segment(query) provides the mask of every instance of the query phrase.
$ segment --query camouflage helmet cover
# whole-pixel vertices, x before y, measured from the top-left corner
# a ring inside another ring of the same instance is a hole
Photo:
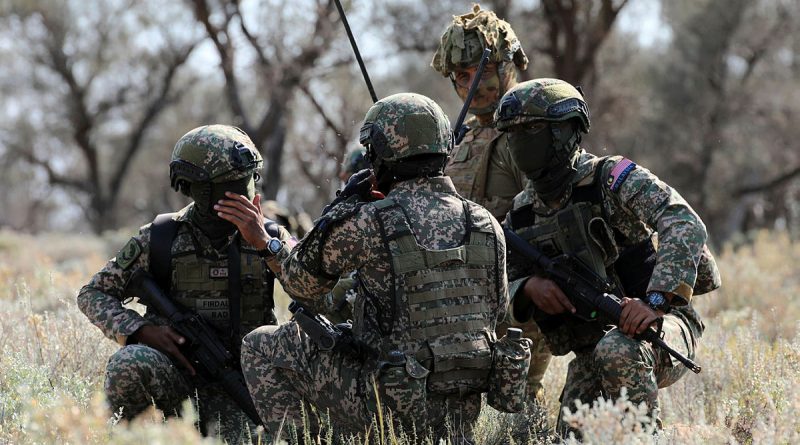
[[[486,10],[482,10],[478,4],[473,4],[473,10],[469,13],[453,17],[453,21],[442,34],[440,44],[430,65],[447,78],[455,69],[477,65],[485,48],[489,48],[493,51],[489,62],[513,62],[521,71],[527,68],[528,60],[517,37],[508,22],[498,18],[494,12]]]
[[[360,132],[360,143],[367,147],[369,160],[376,169],[383,165],[393,165],[406,158],[427,154],[440,154],[446,156],[450,151],[452,144],[452,134],[450,130],[449,119],[437,103],[423,95],[412,93],[399,93],[382,99],[375,103],[366,114],[364,123]]]
[[[590,117],[588,107],[580,91],[570,84],[562,80],[556,79],[543,78],[523,82],[518,84],[505,93],[495,114],[495,122],[498,129],[502,131],[518,124],[540,121],[557,122],[578,118],[581,123],[581,131],[588,133],[590,126]]]
[[[170,166],[170,176],[173,188],[177,190],[179,181],[220,183],[242,179],[255,173],[262,167],[263,159],[252,141],[245,132],[236,127],[225,125],[208,125],[193,129],[180,138],[173,149]]]

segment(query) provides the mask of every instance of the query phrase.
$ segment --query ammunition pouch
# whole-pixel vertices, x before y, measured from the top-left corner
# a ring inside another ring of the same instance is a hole
[[[489,376],[487,403],[496,410],[511,413],[523,411],[527,398],[527,384],[526,380],[531,359],[531,340],[526,338],[510,338],[507,334],[495,343],[493,349],[493,356],[492,369]]]
[[[387,410],[395,414],[395,418],[406,418],[417,417],[425,408],[427,397],[427,378],[430,371],[417,361],[414,357],[405,355],[395,362],[380,362],[378,369],[367,382],[366,395],[367,405],[370,410],[377,413],[381,410]]]

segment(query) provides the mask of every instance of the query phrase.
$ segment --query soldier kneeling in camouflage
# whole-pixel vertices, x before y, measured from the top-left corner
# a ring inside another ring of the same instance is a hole
[[[233,224],[218,217],[213,209],[215,202],[230,193],[258,202],[254,187],[263,160],[249,137],[238,128],[222,125],[211,125],[194,129],[182,137],[174,147],[170,169],[171,186],[194,199],[192,203],[176,213],[159,215],[152,224],[145,225],[91,281],[81,289],[77,299],[81,311],[107,336],[123,346],[109,360],[106,370],[105,391],[112,410],[129,420],[153,404],[169,416],[178,413],[184,400],[191,399],[198,403],[201,432],[220,435],[229,443],[238,443],[249,436],[255,426],[222,388],[220,382],[205,379],[181,351],[189,342],[149,305],[145,316],[122,305],[127,299],[126,288],[134,275],[145,271],[153,275],[165,294],[174,302],[194,311],[220,333],[219,337],[236,367],[241,336],[258,326],[277,323],[273,313],[272,290],[273,276],[253,245],[247,243]],[[274,233],[284,239],[289,239],[288,233],[280,229]]]
[[[576,400],[589,404],[600,395],[615,399],[626,386],[629,399],[636,404],[645,402],[659,426],[658,389],[674,384],[687,370],[662,349],[631,337],[653,325],[661,330],[665,342],[691,358],[705,327],[691,304],[692,296],[708,292],[720,285],[717,267],[705,244],[708,233],[698,215],[678,193],[646,169],[620,156],[596,157],[580,148],[581,135],[590,129],[589,111],[581,93],[569,83],[554,79],[538,79],[519,84],[505,94],[495,116],[497,128],[507,133],[513,160],[531,181],[527,189],[518,195],[504,224],[551,258],[564,254],[571,255],[602,279],[612,283],[616,294],[623,298],[619,327],[610,328],[608,320],[577,312],[573,300],[528,260],[511,251],[509,262],[511,313],[516,324],[535,319],[543,332],[551,352],[560,356],[574,351],[561,397],[562,408],[573,408]],[[569,432],[560,415],[558,428],[561,435]]]
[[[259,242],[274,251],[276,260],[268,262],[278,276],[287,293],[310,309],[318,311],[324,296],[344,272],[356,270],[359,276],[351,335],[346,331],[333,348],[316,343],[313,334],[293,321],[279,327],[262,327],[245,336],[242,348],[242,366],[248,386],[269,434],[275,435],[284,420],[300,426],[304,402],[329,415],[337,433],[364,433],[382,406],[384,421],[396,422],[405,432],[427,437],[431,430],[436,438],[449,436],[457,443],[467,443],[481,407],[481,394],[493,385],[499,389],[489,397],[500,408],[520,409],[525,397],[524,380],[530,358],[529,344],[523,339],[497,341],[493,331],[507,304],[504,239],[499,222],[485,209],[457,194],[450,178],[442,175],[452,139],[447,117],[436,103],[420,94],[404,93],[381,99],[368,112],[360,134],[380,190],[387,198],[367,203],[357,193],[327,209],[310,232],[294,249],[266,236]],[[232,217],[258,214],[246,201],[228,202]],[[493,368],[493,355],[499,357]]]

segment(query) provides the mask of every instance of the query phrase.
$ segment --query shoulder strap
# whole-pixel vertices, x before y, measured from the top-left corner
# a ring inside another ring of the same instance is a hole
[[[602,205],[603,199],[602,189],[603,181],[599,179],[601,178],[603,169],[605,162],[610,158],[606,156],[600,159],[597,163],[592,174],[592,181],[588,184],[574,187],[573,191],[572,200],[574,202],[588,202],[594,205]],[[604,217],[606,216],[604,210]]]
[[[150,237],[149,256],[150,271],[161,288],[168,294],[171,289],[171,251],[172,243],[177,233],[179,222],[173,219],[174,213],[164,213],[156,216],[151,225]]]

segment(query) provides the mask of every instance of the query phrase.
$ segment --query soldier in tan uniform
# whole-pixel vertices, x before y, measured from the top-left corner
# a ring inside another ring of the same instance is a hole
[[[459,194],[485,207],[501,222],[512,206],[514,197],[525,188],[526,179],[524,173],[513,163],[507,143],[507,137],[493,126],[493,115],[503,94],[517,84],[517,73],[515,68],[526,69],[528,60],[510,24],[498,18],[494,12],[481,9],[479,5],[474,5],[471,13],[455,16],[442,35],[440,45],[433,58],[431,66],[445,77],[449,77],[458,96],[464,101],[476,73],[484,48],[492,49],[492,55],[482,74],[480,83],[469,109],[472,116],[465,122],[469,128],[460,144],[456,146],[450,156],[445,172],[452,180]],[[532,322],[522,326],[526,337],[533,341],[533,352],[528,381],[529,392],[541,401],[544,395],[542,384],[543,377],[551,358],[537,326]],[[500,334],[508,327],[505,323],[499,326]]]

